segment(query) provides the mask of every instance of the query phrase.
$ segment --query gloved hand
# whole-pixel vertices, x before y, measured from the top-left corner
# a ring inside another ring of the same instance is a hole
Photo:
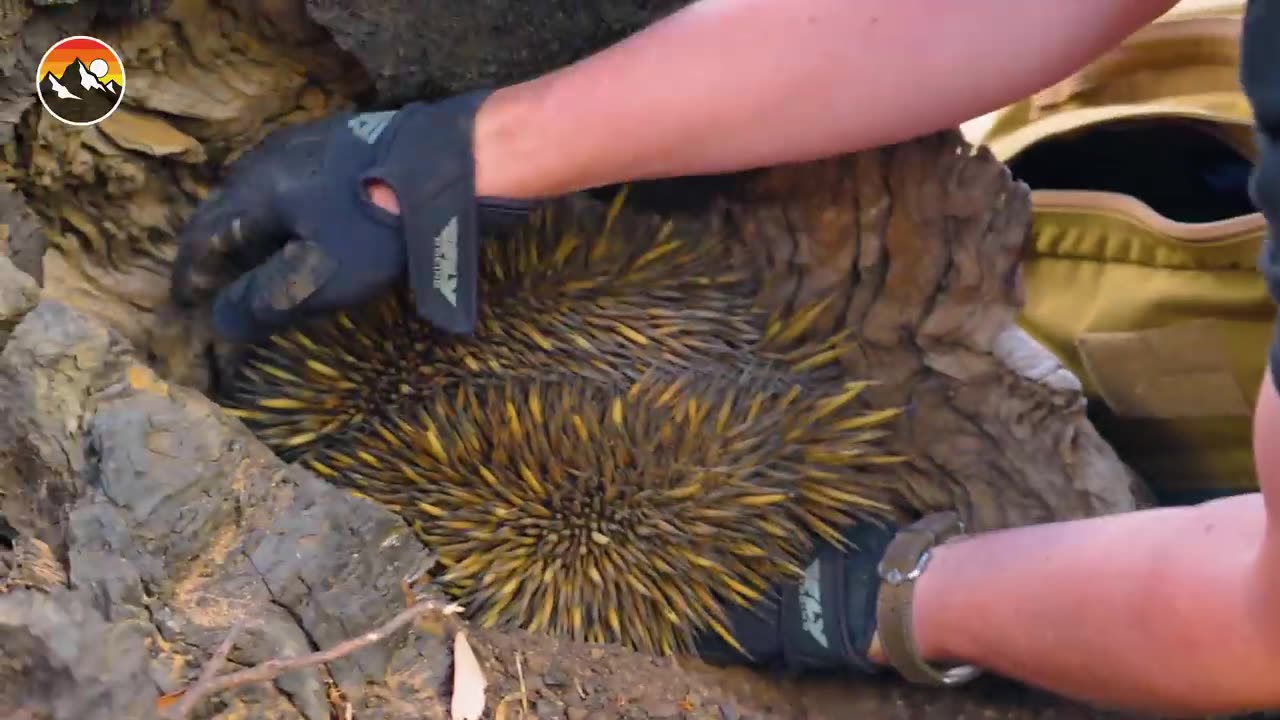
[[[696,643],[700,658],[716,664],[749,664],[797,672],[854,670],[873,675],[891,667],[907,680],[922,684],[946,686],[962,685],[981,674],[979,668],[964,665],[943,670],[926,662],[916,649],[911,620],[911,596],[915,577],[928,565],[928,553],[935,545],[964,533],[955,511],[933,513],[904,528],[887,521],[882,525],[865,522],[856,523],[842,534],[851,547],[847,551],[819,538],[803,580],[778,588],[778,600],[765,600],[755,608],[732,607],[728,609],[729,630],[751,657],[745,657],[714,632],[705,632]],[[868,655],[874,638],[889,666],[874,663]]]
[[[732,607],[728,609],[731,631],[750,656],[750,664],[767,667],[782,668],[796,672],[852,669],[872,674],[881,670],[867,656],[876,629],[877,599],[880,581],[876,568],[897,528],[892,525],[881,526],[858,522],[843,535],[858,549],[845,552],[823,539],[816,540],[814,554],[803,580],[778,588],[777,599],[763,601],[755,608]],[[704,660],[718,664],[738,664],[747,660],[714,632],[707,632],[698,641],[698,654]]]
[[[472,123],[488,91],[479,91],[432,103],[412,103],[396,111],[340,114],[276,131],[234,163],[222,190],[201,204],[182,233],[171,282],[174,300],[188,306],[217,291],[213,309],[214,328],[223,338],[237,342],[254,342],[311,316],[355,305],[376,295],[403,277],[406,269],[419,316],[447,332],[469,333],[476,323],[479,223],[524,217],[529,203],[475,198]],[[401,214],[390,213],[369,201],[365,188],[372,179],[388,184],[397,196]]]

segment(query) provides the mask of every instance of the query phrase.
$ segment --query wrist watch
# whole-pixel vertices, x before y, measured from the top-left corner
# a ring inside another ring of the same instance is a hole
[[[978,677],[982,671],[974,665],[962,665],[944,669],[935,668],[922,658],[915,642],[912,624],[912,607],[915,582],[927,566],[932,548],[964,534],[964,525],[955,511],[946,511],[928,515],[898,532],[888,546],[878,568],[881,583],[877,603],[877,631],[882,649],[891,666],[908,681],[924,685],[951,687],[962,685]]]

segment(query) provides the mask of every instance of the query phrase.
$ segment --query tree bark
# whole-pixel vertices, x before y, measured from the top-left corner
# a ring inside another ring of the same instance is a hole
[[[944,132],[899,145],[760,173],[715,219],[714,235],[738,241],[743,261],[758,271],[766,307],[799,307],[832,297],[813,330],[821,337],[847,328],[855,333],[858,348],[841,359],[848,376],[877,380],[867,397],[877,406],[908,406],[905,427],[894,429],[912,460],[897,481],[909,507],[921,510],[958,508],[971,529],[981,530],[1134,509],[1147,498],[1146,490],[1087,421],[1080,382],[1015,323],[1022,296],[1019,259],[1030,224],[1029,192],[984,148],[974,150],[955,132]]]

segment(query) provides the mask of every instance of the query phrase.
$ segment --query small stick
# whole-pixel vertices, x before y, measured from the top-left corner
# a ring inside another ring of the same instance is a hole
[[[521,692],[521,720],[525,718],[528,708],[527,689],[521,661],[521,652],[516,650],[515,655],[516,664]]]
[[[359,636],[344,641],[327,650],[289,658],[276,658],[256,666],[211,679],[206,686],[203,678],[184,694],[184,704],[189,702],[192,707],[202,698],[223,691],[252,683],[272,680],[282,674],[334,661],[384,639],[429,611],[438,610],[448,615],[462,611],[461,605],[451,604],[441,608],[438,602],[431,600],[424,600],[401,612],[384,624]]]
[[[202,670],[195,684],[187,691],[172,712],[170,716],[180,719],[187,718],[194,709],[196,704],[203,696],[207,695],[216,677],[217,671],[226,660],[233,646],[235,640],[243,627],[244,621],[242,617],[234,623],[223,640],[217,648],[210,660]]]

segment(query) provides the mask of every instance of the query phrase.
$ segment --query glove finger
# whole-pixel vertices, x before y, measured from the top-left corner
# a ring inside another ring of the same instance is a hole
[[[288,217],[279,210],[277,191],[295,182],[299,173],[316,172],[313,166],[299,167],[297,148],[307,144],[319,147],[321,153],[332,124],[344,122],[345,113],[321,120],[278,128],[228,166],[223,188],[200,205],[184,228],[173,275],[172,290],[175,300],[186,305],[198,302],[241,272],[257,265],[282,247],[294,233]]]
[[[268,192],[253,192],[253,186],[245,184],[209,197],[195,212],[182,231],[172,273],[171,294],[179,304],[190,305],[202,300],[225,283],[234,272],[234,260],[247,259],[252,264],[278,250],[288,240],[288,228],[282,217],[276,212]]]
[[[257,342],[300,321],[307,315],[325,309],[310,301],[336,274],[339,266],[322,247],[311,241],[294,241],[287,244],[256,268],[242,275],[219,293],[213,306],[213,325],[219,336],[233,342]]]

